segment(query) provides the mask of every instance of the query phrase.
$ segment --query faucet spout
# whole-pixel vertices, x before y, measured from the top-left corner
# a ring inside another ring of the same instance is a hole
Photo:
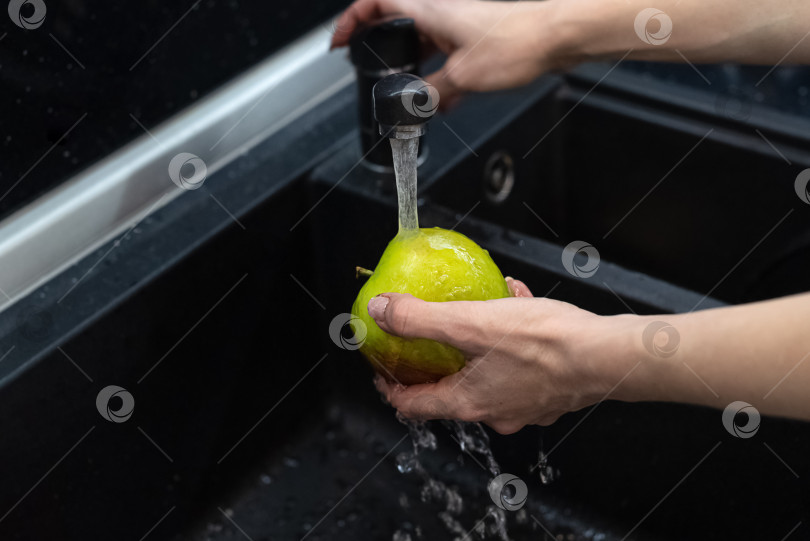
[[[425,134],[427,130],[427,123],[433,116],[438,108],[439,98],[438,91],[431,85],[419,77],[411,74],[403,73],[395,73],[387,76],[376,83],[373,89],[373,105],[375,117],[379,124],[380,134],[393,139],[411,139]]]

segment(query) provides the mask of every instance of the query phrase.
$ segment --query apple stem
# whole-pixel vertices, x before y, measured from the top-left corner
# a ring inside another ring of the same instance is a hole
[[[374,272],[372,271],[359,266],[356,266],[356,279],[358,279],[362,276],[363,277],[368,278],[372,276]]]

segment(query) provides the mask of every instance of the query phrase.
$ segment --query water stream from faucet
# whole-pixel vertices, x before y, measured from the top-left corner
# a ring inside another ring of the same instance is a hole
[[[407,139],[390,139],[392,150],[398,198],[399,214],[399,232],[416,231],[419,227],[417,205],[417,157],[419,141],[418,137]]]

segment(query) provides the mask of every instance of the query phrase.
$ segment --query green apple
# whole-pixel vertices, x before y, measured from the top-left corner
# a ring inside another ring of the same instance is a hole
[[[407,293],[423,300],[435,302],[487,300],[508,297],[510,293],[507,283],[487,251],[462,234],[436,227],[401,232],[389,243],[373,273],[361,289],[353,305],[352,314],[358,318],[352,325],[355,334],[360,338],[357,326],[365,325],[365,335],[360,350],[371,363],[375,370],[389,380],[407,385],[434,381],[460,370],[466,363],[463,353],[453,346],[422,338],[411,339],[393,336],[381,330],[368,313],[367,306],[370,299],[379,294],[388,292]]]

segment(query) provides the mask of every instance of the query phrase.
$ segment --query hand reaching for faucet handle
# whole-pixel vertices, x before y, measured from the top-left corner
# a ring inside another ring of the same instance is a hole
[[[527,83],[549,69],[556,67],[550,62],[551,56],[538,54],[538,51],[550,50],[552,42],[547,33],[539,32],[535,22],[542,17],[546,2],[474,2],[463,0],[416,1],[412,0],[358,0],[347,9],[336,22],[332,43],[333,48],[347,45],[352,34],[359,25],[394,16],[412,17],[428,52],[439,50],[448,56],[447,61],[439,71],[424,78],[439,91],[441,108],[449,106],[464,92],[505,89]]]
[[[655,6],[671,21],[672,31],[665,39],[650,41],[637,33],[636,20],[647,3],[597,0],[555,0],[504,2],[465,0],[357,0],[337,20],[331,47],[345,46],[357,26],[393,16],[412,17],[427,49],[438,49],[447,55],[447,61],[440,70],[425,78],[439,90],[441,107],[452,104],[462,92],[506,89],[528,83],[544,72],[567,68],[584,61],[637,59],[695,63],[734,61],[748,63],[810,63],[810,47],[802,46],[810,17],[810,2],[742,0],[661,0]]]

